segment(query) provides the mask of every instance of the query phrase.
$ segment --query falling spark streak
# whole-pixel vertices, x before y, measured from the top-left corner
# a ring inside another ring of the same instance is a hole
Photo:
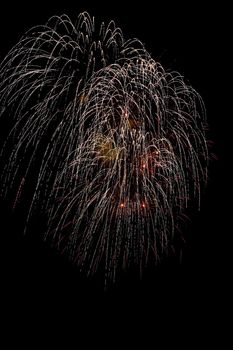
[[[114,280],[118,267],[133,263],[143,268],[152,254],[156,263],[163,253],[169,250],[179,221],[190,201],[196,198],[199,209],[201,190],[207,179],[208,152],[205,137],[206,120],[204,107],[201,97],[192,87],[186,85],[182,76],[176,72],[166,72],[160,64],[153,60],[139,40],[125,40],[121,31],[112,20],[106,27],[103,23],[97,31],[94,21],[87,13],[82,13],[74,25],[66,15],[51,18],[45,26],[35,27],[28,31],[8,54],[0,66],[0,121],[7,121],[10,130],[4,142],[0,156],[3,166],[1,178],[1,195],[7,197],[14,193],[13,209],[18,205],[23,195],[28,201],[26,228],[36,210],[47,215],[47,228],[44,237],[51,237],[61,252],[65,251],[78,266],[89,274],[95,272],[100,264],[105,264],[105,280]],[[28,185],[31,194],[23,193]]]

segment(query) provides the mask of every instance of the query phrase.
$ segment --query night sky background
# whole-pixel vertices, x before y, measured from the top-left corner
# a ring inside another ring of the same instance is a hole
[[[122,273],[116,285],[105,292],[98,276],[88,281],[64,258],[60,257],[33,232],[24,237],[17,227],[17,220],[11,217],[5,202],[1,201],[1,250],[3,258],[2,290],[4,291],[2,301],[5,310],[4,323],[12,335],[18,329],[23,340],[35,333],[34,340],[39,340],[46,333],[52,334],[56,340],[68,329],[67,341],[73,337],[77,343],[76,348],[87,348],[77,345],[86,330],[87,334],[85,341],[110,338],[114,343],[126,334],[137,342],[142,338],[142,349],[155,348],[162,331],[172,341],[177,337],[178,341],[187,337],[187,350],[200,335],[208,342],[215,339],[230,309],[228,296],[230,277],[230,225],[230,180],[232,172],[227,154],[227,132],[232,113],[227,112],[227,86],[223,80],[228,74],[229,69],[226,58],[229,49],[227,11],[223,5],[201,5],[196,2],[188,2],[184,5],[153,1],[109,1],[105,6],[102,1],[80,1],[72,2],[68,1],[26,3],[21,1],[16,4],[1,4],[0,13],[1,60],[26,30],[35,25],[44,24],[51,15],[67,13],[74,21],[79,13],[85,10],[106,22],[113,19],[122,30],[125,38],[139,37],[153,57],[161,62],[165,69],[173,69],[179,71],[185,78],[201,95],[205,103],[210,130],[208,135],[214,144],[211,150],[216,159],[210,162],[209,180],[207,189],[203,196],[201,212],[191,212],[192,222],[188,223],[186,229],[187,242],[181,261],[178,257],[167,259],[158,268],[147,268],[141,281],[133,272]],[[149,339],[153,339],[152,347],[148,347],[145,343]],[[98,329],[96,339],[92,330]],[[224,341],[226,335],[221,335],[220,342]],[[67,345],[65,349],[72,348]]]

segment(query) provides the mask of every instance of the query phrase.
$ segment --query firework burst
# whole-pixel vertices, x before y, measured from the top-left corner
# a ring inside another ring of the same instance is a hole
[[[17,208],[25,197],[27,204],[26,229],[36,210],[47,217],[45,237],[52,239],[58,250],[64,252],[83,269],[88,273],[95,272],[100,264],[104,264],[106,280],[114,280],[118,267],[126,267],[133,263],[142,268],[153,254],[155,262],[170,248],[181,215],[193,198],[200,207],[200,193],[207,176],[207,161],[208,155],[205,137],[206,118],[202,99],[194,89],[186,85],[181,75],[176,72],[166,72],[160,64],[152,59],[139,40],[125,40],[120,29],[112,22],[97,29],[93,19],[86,13],[82,13],[74,25],[67,16],[52,17],[45,26],[34,27],[23,36],[19,42],[8,54],[0,66],[0,120],[5,123],[8,135],[3,144],[1,155],[2,164],[1,195],[12,199],[12,207]]]

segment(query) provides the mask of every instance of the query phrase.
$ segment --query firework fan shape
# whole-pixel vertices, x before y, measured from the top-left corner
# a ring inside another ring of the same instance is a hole
[[[26,209],[25,230],[37,211],[46,216],[47,224],[44,234],[60,252],[64,252],[88,274],[95,272],[100,265],[104,266],[105,279],[114,281],[117,269],[135,264],[141,271],[152,255],[155,262],[171,247],[181,217],[191,200],[200,206],[200,194],[207,177],[207,149],[205,137],[206,119],[202,99],[194,89],[186,85],[181,75],[176,72],[166,72],[160,63],[154,61],[139,40],[125,40],[120,29],[112,21],[107,25],[97,26],[88,13],[82,13],[74,25],[66,15],[51,18],[46,25],[35,27],[28,31],[8,54],[0,66],[0,120],[7,135],[2,143],[1,158],[1,196],[10,199],[13,209],[23,205]]]

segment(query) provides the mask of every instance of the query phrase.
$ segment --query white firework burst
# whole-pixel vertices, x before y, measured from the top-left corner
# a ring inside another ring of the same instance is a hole
[[[19,206],[22,198],[28,201],[25,229],[36,210],[47,216],[46,238],[50,237],[60,251],[64,251],[88,273],[95,272],[100,264],[104,264],[106,280],[114,280],[118,267],[126,267],[132,263],[142,268],[152,254],[156,262],[170,247],[181,215],[194,198],[200,207],[200,192],[207,179],[208,152],[205,137],[206,120],[204,107],[201,97],[192,87],[186,85],[182,76],[176,72],[166,72],[160,64],[152,59],[139,40],[125,40],[120,29],[112,22],[96,29],[94,21],[86,12],[78,17],[77,23],[73,24],[67,16],[52,17],[46,25],[33,28],[25,34],[0,65],[0,117],[10,130],[1,150],[2,167],[1,184],[1,194],[12,199],[12,207]]]

